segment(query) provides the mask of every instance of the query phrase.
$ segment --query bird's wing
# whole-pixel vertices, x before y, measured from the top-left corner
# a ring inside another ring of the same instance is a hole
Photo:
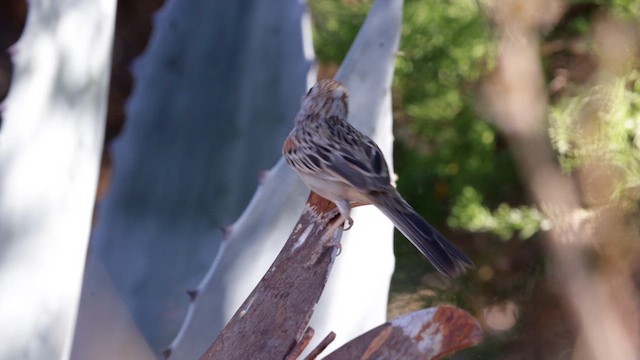
[[[353,129],[355,131],[346,133],[354,136],[347,136],[343,139],[339,139],[338,145],[330,149],[330,153],[326,153],[321,157],[330,159],[325,166],[326,170],[341,178],[347,183],[361,190],[378,191],[388,188],[390,184],[390,177],[388,167],[381,151],[374,141]]]
[[[300,134],[291,134],[285,141],[283,147],[283,154],[288,163],[299,172],[321,178],[326,178],[333,181],[340,180],[346,183],[364,191],[381,191],[387,189],[390,185],[390,179],[388,167],[381,151],[374,141],[364,135],[343,120],[331,121],[329,127],[317,130],[323,134],[317,137],[309,136],[302,140]]]

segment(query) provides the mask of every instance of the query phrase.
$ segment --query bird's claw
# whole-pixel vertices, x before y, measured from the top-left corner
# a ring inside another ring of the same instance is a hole
[[[323,247],[327,248],[336,247],[337,249],[337,254],[335,255],[340,255],[342,250],[341,242],[336,240],[329,240],[331,241],[326,241],[323,245]]]
[[[352,218],[350,217],[346,217],[348,218],[345,218],[343,225],[344,226],[343,231],[345,231],[349,230],[353,226],[354,222]]]

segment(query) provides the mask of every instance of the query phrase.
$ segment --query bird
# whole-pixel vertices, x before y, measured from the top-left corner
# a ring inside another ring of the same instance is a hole
[[[473,262],[436,229],[432,226],[407,203],[392,184],[387,163],[380,149],[373,140],[359,131],[348,122],[348,89],[341,83],[335,79],[319,80],[306,94],[302,99],[300,109],[295,118],[293,128],[284,142],[282,152],[287,163],[297,174],[310,190],[335,204],[343,220],[347,230],[354,224],[350,214],[351,208],[360,205],[373,205],[391,220],[394,225],[420,252],[439,272],[449,277],[454,277],[475,266]]]

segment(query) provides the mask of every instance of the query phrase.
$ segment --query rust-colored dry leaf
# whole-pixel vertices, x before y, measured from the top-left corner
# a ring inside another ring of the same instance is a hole
[[[413,312],[395,319],[371,330],[341,347],[326,357],[325,360],[352,359],[437,359],[454,352],[478,344],[483,338],[481,329],[477,321],[468,313],[460,309],[450,306],[441,306]]]

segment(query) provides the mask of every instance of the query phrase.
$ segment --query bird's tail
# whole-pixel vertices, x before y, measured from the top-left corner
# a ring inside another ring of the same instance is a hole
[[[383,212],[393,223],[397,229],[407,237],[410,241],[432,264],[438,271],[447,276],[452,277],[465,272],[466,268],[474,267],[474,263],[417,213],[400,195],[394,188],[383,193],[372,193],[372,203]]]

